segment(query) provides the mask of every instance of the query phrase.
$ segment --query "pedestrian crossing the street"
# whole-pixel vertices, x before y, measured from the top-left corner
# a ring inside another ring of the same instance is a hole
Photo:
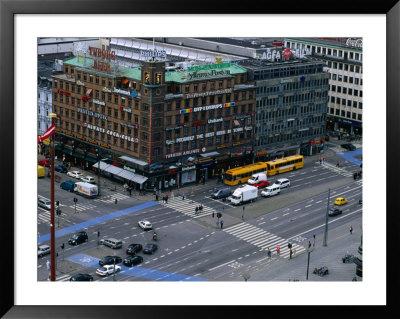
[[[98,202],[109,203],[114,203],[116,198],[118,202],[120,200],[124,200],[128,198],[129,198],[129,196],[124,194],[116,193],[112,195],[105,196],[101,198],[94,199],[94,201]]]
[[[286,258],[290,258],[290,250],[288,247],[288,240],[275,235],[264,230],[247,223],[241,223],[236,225],[229,227],[223,230],[225,232],[249,243],[261,248],[263,250],[267,250],[269,247],[272,252],[276,253],[276,248],[279,244],[280,248],[280,256]],[[303,246],[292,243],[292,252],[295,254],[292,257],[306,250]]]
[[[197,202],[186,198],[182,201],[182,197],[176,197],[172,198],[169,198],[167,202],[167,203],[160,201],[160,204],[166,207],[171,208],[177,211],[193,218],[199,218],[205,216],[211,215],[212,213],[216,213],[218,212],[214,209],[210,207],[203,205],[203,209],[196,214],[196,207],[200,206],[200,203]]]

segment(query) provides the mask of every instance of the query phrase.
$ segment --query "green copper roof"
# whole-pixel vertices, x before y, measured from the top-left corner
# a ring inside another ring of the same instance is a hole
[[[119,66],[117,71],[115,74],[114,71],[115,66],[114,63],[110,63],[111,73],[102,72],[98,70],[93,69],[94,61],[92,58],[76,57],[71,58],[71,59],[64,61],[65,64],[74,66],[79,70],[87,71],[88,68],[92,74],[96,74],[107,77],[125,77],[131,79],[137,80],[141,80],[141,67],[129,67]],[[233,63],[231,63],[229,67],[222,69],[226,71],[229,70],[229,75],[201,77],[192,79],[191,80],[187,73],[194,73],[185,71],[187,70],[179,71],[167,71],[165,74],[165,82],[173,82],[182,83],[203,80],[216,79],[234,75],[239,74],[243,74],[247,72],[245,68]],[[219,72],[221,69],[216,68]],[[202,70],[197,71],[202,73]]]
[[[137,80],[141,80],[141,67],[131,68],[122,66],[118,66],[118,69],[116,73],[114,73],[115,66],[114,63],[110,63],[111,73],[102,72],[98,70],[93,69],[94,60],[90,58],[78,57],[73,57],[73,58],[63,62],[69,65],[75,66],[79,70],[83,70],[90,69],[91,73],[96,74],[103,76],[110,77],[125,77],[131,79]]]

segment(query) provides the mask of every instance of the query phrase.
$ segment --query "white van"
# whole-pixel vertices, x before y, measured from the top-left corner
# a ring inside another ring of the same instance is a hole
[[[265,197],[269,197],[280,194],[280,188],[279,186],[274,184],[274,185],[266,187],[262,192],[261,190],[261,196]]]
[[[267,180],[267,176],[266,172],[262,172],[264,173],[257,173],[252,175],[250,179],[248,179],[248,184],[252,185],[261,181],[265,181]]]

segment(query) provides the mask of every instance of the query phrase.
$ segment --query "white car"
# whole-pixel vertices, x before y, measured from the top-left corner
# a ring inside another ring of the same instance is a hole
[[[140,221],[138,223],[139,227],[143,229],[143,230],[147,230],[152,229],[152,225],[149,221],[145,220]]]
[[[68,176],[73,177],[78,179],[82,179],[80,178],[84,177],[83,174],[78,171],[71,171],[67,173]]]
[[[93,177],[89,176],[84,176],[80,178],[81,180],[82,181],[88,183],[95,184],[95,179]]]
[[[96,274],[100,275],[101,276],[106,276],[110,275],[114,273],[114,265],[105,265],[100,268],[96,270]],[[121,271],[121,267],[117,265],[115,265],[115,271],[116,273],[120,271]]]
[[[50,246],[46,245],[42,245],[38,247],[38,257],[41,257],[45,255],[50,254]]]
[[[279,189],[285,188],[290,186],[290,182],[289,179],[285,178],[280,178],[282,179],[278,179],[273,185],[279,186],[281,188]]]

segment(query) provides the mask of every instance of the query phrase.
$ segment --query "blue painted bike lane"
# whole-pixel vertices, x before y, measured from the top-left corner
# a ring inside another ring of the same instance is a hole
[[[91,226],[102,223],[109,220],[122,216],[130,214],[135,212],[141,210],[154,206],[159,203],[152,201],[139,205],[128,208],[118,211],[102,216],[74,225],[55,231],[55,238],[60,237],[70,233],[72,233]],[[38,238],[38,244],[50,240],[50,233],[43,235]]]
[[[357,156],[362,155],[362,148],[360,148],[358,149],[353,151],[341,152],[335,153],[338,155],[339,155],[346,160],[358,166],[363,163],[359,160],[354,157]]]
[[[146,268],[138,266],[130,267],[130,268],[120,263],[121,273],[129,276],[148,279],[158,281],[205,281],[208,279],[204,278],[198,277],[181,274],[173,273]],[[99,268],[99,259],[88,255],[82,254],[78,254],[65,258],[68,260],[86,267],[93,268]]]

